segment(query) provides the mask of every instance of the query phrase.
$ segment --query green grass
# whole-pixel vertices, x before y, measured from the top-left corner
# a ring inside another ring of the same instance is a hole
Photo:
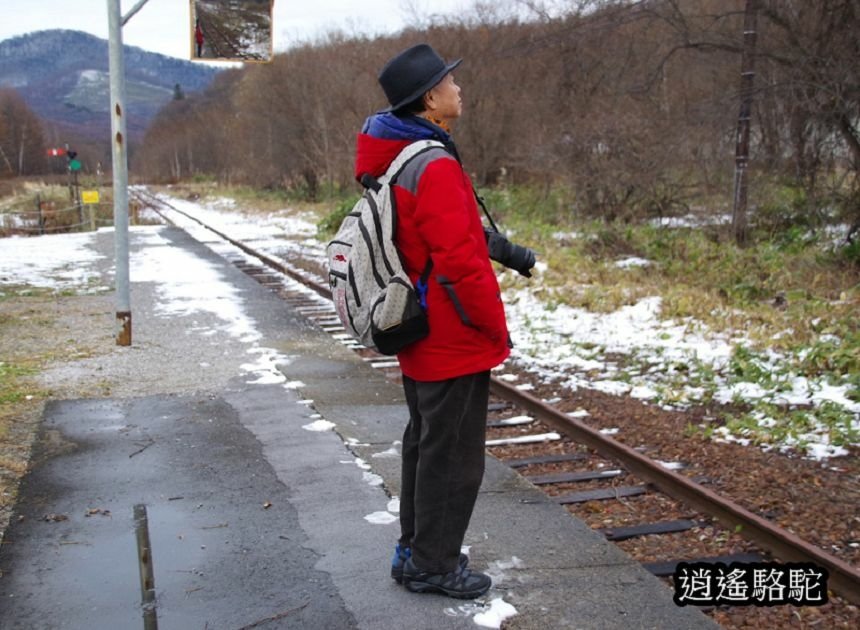
[[[749,342],[737,346],[725,371],[720,376],[712,366],[693,360],[682,366],[666,366],[655,402],[662,404],[691,404],[687,391],[697,388],[696,404],[711,405],[719,383],[755,383],[768,392],[760,401],[735,401],[732,412],[718,411],[718,422],[760,444],[795,443],[802,450],[807,432],[825,433],[834,446],[858,442],[855,415],[835,403],[823,402],[814,409],[788,406],[781,397],[797,378],[805,377],[815,383],[849,387],[848,398],[860,403],[860,263],[860,245],[834,244],[821,228],[803,219],[798,210],[802,203],[790,196],[766,209],[746,246],[736,246],[727,227],[667,228],[645,223],[604,222],[578,219],[574,214],[575,200],[564,191],[542,197],[534,189],[487,192],[488,203],[514,241],[534,248],[548,268],[541,277],[539,290],[546,301],[599,312],[611,312],[649,296],[661,296],[661,317],[681,322],[701,322],[712,332],[743,335]],[[637,356],[630,356],[617,380],[633,381],[648,368]],[[650,266],[621,268],[614,263],[631,255],[649,260]],[[503,289],[527,282],[505,273]],[[778,352],[784,359],[774,363],[768,352]],[[779,203],[788,203],[780,215]]]
[[[356,193],[345,198],[335,204],[334,208],[327,213],[317,224],[317,238],[322,241],[330,240],[334,236],[341,224],[343,220],[353,208],[355,204],[360,198],[360,194]]]
[[[744,336],[724,370],[694,359],[662,367],[655,403],[684,406],[695,404],[715,409],[716,419],[698,430],[708,437],[721,424],[759,444],[793,443],[802,449],[806,433],[826,433],[832,445],[858,443],[854,415],[834,403],[822,403],[814,409],[788,406],[781,397],[802,376],[819,385],[849,386],[848,397],[860,403],[860,332],[856,320],[860,301],[860,248],[843,245],[836,248],[823,231],[802,223],[791,196],[764,210],[747,246],[736,246],[727,227],[665,228],[646,223],[602,222],[576,215],[577,199],[570,190],[512,187],[484,192],[491,213],[512,241],[534,248],[547,270],[530,281],[510,272],[502,277],[503,288],[529,286],[549,309],[561,304],[597,312],[611,312],[651,296],[661,296],[661,317],[692,326],[703,325],[712,332]],[[206,187],[213,196],[233,196],[240,206],[270,210],[296,206],[302,191],[260,190],[244,187]],[[325,202],[301,205],[317,214],[319,240],[329,240],[357,199],[356,191],[332,191]],[[712,407],[718,388],[737,383],[756,383],[768,392],[760,401],[738,400],[727,407]],[[635,385],[656,359],[633,355],[618,359],[623,365],[617,379]],[[615,262],[633,256],[650,260],[649,266],[621,268]],[[582,343],[578,354],[601,359],[605,349]],[[778,203],[789,204],[782,224]],[[774,362],[771,351],[778,352],[781,359]]]
[[[758,445],[774,445],[791,444],[802,450],[808,445],[810,435],[827,434],[829,443],[835,446],[844,446],[860,443],[860,432],[852,425],[854,415],[835,403],[826,402],[815,409],[788,409],[765,401],[755,404],[751,411],[739,414],[726,414],[725,425],[733,434],[743,436]]]
[[[775,199],[764,212],[763,226],[753,233],[751,245],[739,248],[733,241],[726,227],[664,228],[648,224],[608,223],[577,218],[575,193],[563,188],[511,187],[480,192],[496,221],[513,241],[533,248],[547,268],[537,288],[546,302],[585,308],[597,312],[610,312],[652,295],[662,295],[662,316],[674,319],[694,318],[716,331],[744,330],[756,348],[795,352],[806,346],[820,346],[806,363],[831,361],[844,370],[856,366],[858,345],[856,315],[860,300],[860,257],[860,245],[844,245],[835,249],[821,232],[812,232],[792,217],[801,203],[793,189],[777,188]],[[357,197],[352,195],[333,199],[319,226],[320,239],[330,238]],[[651,260],[650,266],[622,268],[615,265],[618,260],[633,256]],[[821,347],[821,336],[829,334],[842,340],[840,347]],[[779,206],[788,217],[788,226],[775,231]],[[506,286],[529,282],[511,274],[505,274]]]
[[[0,405],[19,402],[25,399],[29,395],[33,395],[34,391],[26,382],[26,378],[37,373],[36,369],[28,366],[11,364],[4,362],[0,362]]]
[[[649,295],[662,295],[664,316],[675,318],[694,317],[716,330],[745,329],[760,343],[784,348],[796,343],[810,343],[823,332],[821,323],[838,336],[851,330],[860,296],[860,267],[845,263],[845,247],[831,252],[822,238],[807,235],[757,241],[749,247],[737,247],[727,235],[714,228],[684,229],[620,224],[553,222],[514,215],[504,222],[516,241],[533,247],[549,268],[542,281],[562,302],[599,311],[611,311]],[[644,258],[652,262],[646,267],[618,268],[614,262],[632,256]],[[561,231],[575,231],[579,236],[561,241],[551,235]],[[773,336],[788,329],[793,333],[774,341]],[[547,213],[531,212],[541,218]]]

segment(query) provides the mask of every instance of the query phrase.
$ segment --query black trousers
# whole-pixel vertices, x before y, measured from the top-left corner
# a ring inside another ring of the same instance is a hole
[[[457,567],[460,550],[472,513],[484,472],[486,425],[490,372],[486,371],[437,382],[421,382],[402,376],[410,417],[402,440],[402,484],[400,502],[401,544],[412,547],[413,562],[418,569],[435,573],[451,572]]]

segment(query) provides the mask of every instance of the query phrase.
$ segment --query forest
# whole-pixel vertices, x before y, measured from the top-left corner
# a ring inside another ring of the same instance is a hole
[[[29,108],[24,100],[13,88],[0,88],[0,177],[36,174],[45,172],[46,165],[44,132],[39,117]]]
[[[742,96],[748,98],[750,135],[748,173],[751,220],[770,232],[796,225],[815,228],[834,222],[849,224],[848,242],[853,242],[860,226],[860,68],[860,2],[856,0],[570,0],[554,3],[554,14],[537,1],[478,3],[458,18],[416,16],[414,27],[393,36],[372,38],[340,32],[275,55],[272,62],[222,71],[204,92],[176,92],[177,97],[160,111],[141,143],[131,144],[131,173],[142,181],[161,182],[200,179],[278,191],[306,200],[340,199],[357,191],[352,174],[355,136],[367,116],[386,105],[375,75],[389,56],[418,41],[427,41],[448,58],[465,58],[455,74],[463,90],[464,112],[454,135],[477,186],[490,188],[523,187],[529,189],[529,208],[550,221],[590,218],[612,221],[731,211]],[[40,122],[12,88],[0,89],[0,176],[43,174],[49,168]],[[104,161],[106,151],[82,145],[86,172],[91,162]],[[745,11],[753,10],[756,20],[753,46],[745,36]],[[749,92],[742,94],[742,61],[745,44],[748,49]]]
[[[447,58],[465,58],[455,77],[463,89],[464,115],[454,133],[466,165],[480,187],[527,186],[544,201],[541,211],[547,219],[598,218],[609,221],[679,215],[705,208],[712,213],[731,212],[740,102],[745,9],[753,8],[757,19],[751,92],[749,194],[756,219],[774,228],[797,224],[813,228],[833,221],[848,222],[856,233],[860,216],[860,66],[860,4],[855,0],[647,0],[567,2],[569,10],[558,18],[542,11],[539,3],[529,3],[532,19],[512,18],[503,4],[477,4],[457,21],[435,18],[395,36],[371,39],[340,34],[276,55],[273,62],[221,73],[204,93],[169,103],[154,121],[132,162],[132,171],[145,180],[172,181],[195,177],[285,191],[313,200],[335,197],[356,189],[352,177],[354,139],[365,117],[386,105],[375,75],[386,59],[412,43],[426,40]]]

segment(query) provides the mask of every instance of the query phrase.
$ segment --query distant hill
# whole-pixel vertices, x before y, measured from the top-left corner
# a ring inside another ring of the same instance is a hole
[[[45,122],[93,138],[109,136],[110,118],[108,41],[86,33],[69,30],[45,30],[0,41],[0,86],[16,88],[28,104]],[[179,84],[185,94],[204,89],[216,74],[217,69],[132,47],[126,46],[124,52],[126,66],[128,131],[132,138],[139,137],[158,110],[173,97],[175,84]]]

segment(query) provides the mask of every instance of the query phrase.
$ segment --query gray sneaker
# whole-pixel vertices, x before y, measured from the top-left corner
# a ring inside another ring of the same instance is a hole
[[[487,575],[459,565],[454,571],[446,573],[432,573],[422,571],[416,567],[411,557],[406,560],[403,569],[403,585],[412,592],[421,593],[427,592],[444,594],[450,597],[462,599],[473,599],[485,594],[492,584],[492,579]]]

